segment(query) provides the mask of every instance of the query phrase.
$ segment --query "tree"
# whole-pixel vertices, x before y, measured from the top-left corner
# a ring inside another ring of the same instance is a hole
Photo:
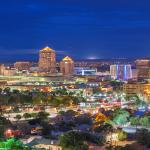
[[[44,121],[39,124],[42,126],[42,129],[43,127],[42,132],[43,136],[49,137],[52,130],[53,129],[55,128],[50,124],[47,122]]]
[[[24,113],[23,116],[25,119],[31,118],[31,114],[27,113]]]
[[[127,134],[123,131],[119,130],[118,132],[117,130],[118,138],[120,141],[123,141],[127,139]]]
[[[126,124],[129,120],[130,115],[128,111],[121,109],[119,109],[119,111],[118,109],[116,113],[115,111],[115,114],[113,118],[113,122],[118,125],[122,125]]]
[[[4,117],[0,117],[0,138],[4,138],[5,136],[5,132],[7,128],[11,126],[11,122],[9,120]]]
[[[66,121],[62,121],[58,123],[58,127],[60,131],[66,131],[64,132],[72,130],[75,126],[76,127],[75,123],[73,121],[69,121],[65,122]]]
[[[70,131],[65,133],[59,137],[60,145],[64,148],[70,150],[88,150],[88,144],[87,144],[88,142],[96,144],[101,145],[103,140],[100,138],[86,132],[72,131]]]
[[[139,144],[140,144],[149,148],[150,148],[150,139],[149,141],[150,137],[150,132],[146,129],[140,129],[138,130],[137,130],[136,134],[136,138]]]
[[[32,113],[30,114],[32,118],[33,118],[37,117],[37,113]]]
[[[15,118],[18,122],[22,117],[22,116],[18,114],[18,115],[15,116]]]
[[[21,92],[19,90],[15,89],[11,92],[14,94],[19,94]]]
[[[95,121],[100,123],[108,121],[108,118],[103,114],[99,112],[96,116]]]
[[[20,143],[20,141],[13,138],[9,139],[5,141],[0,142],[0,148],[4,150],[9,150],[7,149],[12,150],[34,150],[31,148],[26,147],[21,141]]]
[[[91,125],[92,124],[92,120],[90,116],[88,115],[90,114],[84,114],[79,116],[78,115],[75,119],[75,122],[80,125],[82,124],[86,124]]]
[[[112,132],[113,130],[113,126],[112,125],[107,123],[104,123],[99,126],[95,125],[94,127],[94,131],[99,133],[104,132]]]
[[[7,94],[5,95],[9,95],[10,93],[10,89],[11,88],[7,87],[2,91],[5,91],[3,92]]]
[[[150,117],[148,116],[144,117],[140,119],[140,124],[143,126],[150,127]]]
[[[86,144],[84,144],[84,138],[85,137],[81,136],[80,132],[71,131],[71,132],[64,133],[64,134],[59,137],[60,145],[64,148],[68,149],[69,150],[78,150],[76,149],[84,150],[88,150],[88,148]],[[84,148],[87,147],[86,149]]]
[[[76,111],[72,110],[67,110],[65,113],[65,115],[70,116],[74,116],[78,114]]]
[[[131,125],[135,126],[134,125],[136,126],[140,124],[140,118],[138,117],[131,117],[130,120]]]
[[[42,119],[40,120],[44,120],[48,118],[49,114],[50,113],[44,112],[40,112],[37,114],[37,118]]]

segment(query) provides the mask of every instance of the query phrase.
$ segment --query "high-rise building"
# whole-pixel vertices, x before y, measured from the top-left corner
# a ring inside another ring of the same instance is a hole
[[[71,58],[67,56],[65,58],[64,57],[60,63],[60,70],[62,74],[66,76],[73,75],[74,73],[74,61],[71,59],[73,58]]]
[[[110,73],[112,78],[114,79],[123,80],[127,80],[131,78],[132,78],[132,74],[131,65],[130,64],[126,65],[122,64],[124,65],[111,65],[110,68]]]
[[[135,61],[137,72],[137,77],[140,78],[149,78],[150,76],[150,59],[139,59]]]
[[[31,66],[30,62],[16,62],[14,65],[15,68],[20,71],[25,70],[29,70],[30,66]]]
[[[55,73],[56,71],[56,54],[54,50],[48,47],[43,48],[41,51],[40,49],[39,56],[39,70],[40,72],[44,72]]]

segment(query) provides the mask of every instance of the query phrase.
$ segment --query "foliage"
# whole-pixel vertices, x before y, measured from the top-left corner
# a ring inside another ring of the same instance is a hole
[[[69,116],[74,116],[78,114],[76,111],[72,110],[68,110],[63,114]]]
[[[60,145],[64,148],[68,149],[69,150],[88,150],[87,144],[85,143],[89,142],[97,144],[101,144],[102,142],[102,140],[101,140],[95,136],[92,135],[88,133],[75,131],[69,131],[71,132],[67,132],[62,135],[59,137]]]
[[[49,113],[45,112],[40,112],[37,114],[37,118],[41,119],[42,120],[47,119],[49,115]]]
[[[23,117],[21,115],[17,114],[15,117],[15,119],[19,120],[18,121]]]
[[[23,116],[25,119],[31,118],[32,117],[30,113],[24,113]]]
[[[47,123],[49,122],[43,121],[39,124],[42,126],[42,129],[43,127],[42,132],[43,136],[50,136],[50,134],[52,130],[53,128],[54,130],[54,126],[50,124]]]
[[[103,122],[107,122],[108,120],[108,118],[103,114],[99,112],[96,116],[95,121],[97,122],[101,122],[99,123]]]
[[[146,129],[139,129],[138,131],[137,129],[136,137],[139,144],[140,142],[140,144],[145,146],[149,148],[150,148],[150,139],[149,141],[150,137],[150,132]]]
[[[131,117],[130,120],[131,125],[139,125],[140,123],[140,118],[138,117]]]
[[[147,116],[140,119],[140,124],[143,126],[150,127],[150,116]]]
[[[139,118],[141,117],[131,117],[130,120],[131,125],[139,125],[147,127],[150,127],[150,116],[147,116],[143,117]]]
[[[12,139],[8,139],[7,141],[0,142],[0,148],[6,149],[5,148],[9,150],[34,150],[31,148],[25,147],[25,145],[23,145],[23,143],[13,138]]]
[[[99,133],[104,132],[109,132],[113,130],[113,126],[107,123],[104,123],[99,126],[95,126],[94,128],[94,131]]]
[[[76,126],[74,122],[73,121],[69,121],[65,122],[66,121],[62,121],[58,123],[58,127],[60,131],[67,131],[71,130]]]
[[[0,93],[0,104],[8,104],[12,105],[21,104],[31,104],[35,105],[40,104],[48,104],[48,103],[56,107],[60,107],[61,105],[65,106],[76,105],[80,102],[85,101],[85,100],[81,95],[77,96],[74,96],[74,93],[72,92],[67,91],[66,89],[62,89],[54,91],[50,93],[42,92],[38,90],[26,91],[13,90],[13,91],[9,88],[5,88],[3,91],[1,88]]]
[[[7,127],[11,125],[11,122],[5,118],[4,117],[0,117],[0,138],[3,138],[4,137],[4,133]]]
[[[60,143],[60,144],[63,148],[67,148],[69,150],[77,150],[77,148],[81,148],[79,149],[83,150],[83,147],[85,147],[84,141],[84,137],[78,132],[70,131],[72,132],[68,132],[64,134],[59,137]],[[89,148],[85,149],[85,150],[89,150],[87,149]]]
[[[86,124],[91,125],[92,124],[92,120],[90,116],[88,115],[90,114],[84,114],[79,116],[78,115],[75,119],[75,122],[80,125],[82,124]]]
[[[123,141],[127,139],[127,133],[123,132],[125,131],[120,130],[118,132],[117,130],[118,138],[120,141]]]
[[[122,125],[126,124],[129,120],[130,115],[128,111],[121,109],[120,109],[116,111],[114,117],[113,118],[113,122],[117,125]]]

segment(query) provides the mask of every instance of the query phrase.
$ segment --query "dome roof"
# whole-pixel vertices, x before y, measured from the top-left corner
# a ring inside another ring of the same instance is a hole
[[[51,48],[49,48],[48,46],[40,50],[43,51],[49,51],[47,52],[51,51],[55,51]]]
[[[64,61],[69,61],[73,62],[72,58],[71,58],[68,56],[67,56],[61,60]]]

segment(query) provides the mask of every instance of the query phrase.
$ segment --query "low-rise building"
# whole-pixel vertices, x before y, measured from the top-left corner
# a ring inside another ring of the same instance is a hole
[[[16,62],[15,64],[14,62],[14,67],[19,71],[25,70],[29,70],[30,66],[31,66],[30,62]]]
[[[123,85],[123,89],[124,93],[125,93],[129,96],[136,95],[141,95],[145,97],[150,98],[150,83],[138,83],[134,82],[136,83],[127,83]]]

